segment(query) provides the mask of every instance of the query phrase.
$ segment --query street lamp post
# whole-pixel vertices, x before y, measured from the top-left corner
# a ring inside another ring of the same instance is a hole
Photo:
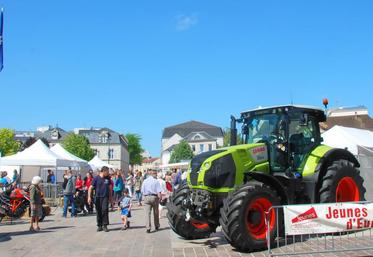
[[[111,135],[108,131],[107,136],[108,150],[108,164],[110,164],[110,145]]]

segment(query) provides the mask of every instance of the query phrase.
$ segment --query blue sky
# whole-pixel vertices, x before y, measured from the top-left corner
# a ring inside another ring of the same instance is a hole
[[[229,126],[229,115],[260,106],[293,103],[321,106],[322,98],[329,97],[331,107],[365,105],[373,112],[373,30],[372,1],[298,1],[227,1],[193,1],[189,0],[167,1],[106,1],[66,0],[62,1],[0,0],[0,4],[5,10],[4,43],[4,69],[0,74],[0,126],[24,130],[47,124],[59,126],[68,130],[77,127],[106,126],[123,133],[132,132],[140,134],[143,138],[142,144],[154,156],[159,155],[162,128],[193,119],[225,127]]]

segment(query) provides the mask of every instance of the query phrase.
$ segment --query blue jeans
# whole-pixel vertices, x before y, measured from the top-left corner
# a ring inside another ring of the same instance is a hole
[[[138,199],[139,205],[141,203],[142,199],[142,195],[141,191],[137,191],[135,192],[136,196],[137,201]]]
[[[70,204],[71,204],[72,208],[71,211],[71,215],[72,217],[75,216],[75,206],[74,199],[73,195],[64,195],[64,202],[63,213],[63,217],[67,217],[67,209]]]

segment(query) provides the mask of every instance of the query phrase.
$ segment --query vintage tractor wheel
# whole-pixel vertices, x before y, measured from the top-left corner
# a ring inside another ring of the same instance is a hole
[[[224,201],[220,216],[220,225],[222,226],[222,230],[227,240],[232,246],[241,251],[253,251],[263,249],[267,247],[265,214],[269,211],[269,216],[270,238],[272,244],[279,228],[277,228],[276,215],[283,215],[279,212],[277,212],[273,209],[269,210],[272,206],[276,206],[280,204],[280,200],[275,192],[265,185],[260,183],[250,183],[250,182],[241,186],[236,190],[228,194],[228,196]]]
[[[212,232],[216,231],[216,225],[208,223],[203,223],[197,222],[192,220],[186,221],[186,212],[181,206],[183,201],[188,195],[189,189],[187,185],[179,187],[174,193],[169,202],[167,206],[168,210],[167,216],[169,221],[170,226],[175,233],[182,237],[186,239],[195,239],[208,238]]]
[[[321,203],[338,202],[345,202],[364,201],[365,199],[364,195],[366,190],[363,185],[363,179],[360,175],[360,171],[357,169],[353,163],[346,160],[337,160],[332,163],[328,168],[326,173],[323,178],[320,190],[319,189],[320,201]]]

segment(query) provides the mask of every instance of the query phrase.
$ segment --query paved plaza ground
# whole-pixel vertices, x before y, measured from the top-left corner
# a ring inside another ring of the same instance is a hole
[[[109,228],[110,232],[96,232],[95,215],[75,218],[61,218],[61,209],[52,209],[53,214],[47,217],[41,225],[42,231],[34,233],[29,233],[27,220],[19,220],[11,224],[3,222],[0,226],[0,257],[34,256],[38,257],[51,256],[60,257],[67,256],[72,257],[77,256],[106,257],[145,257],[149,256],[160,257],[225,257],[266,256],[267,251],[252,253],[241,253],[233,250],[231,246],[224,240],[222,234],[218,232],[208,239],[187,241],[179,238],[169,227],[166,218],[161,218],[161,231],[146,234],[144,224],[144,210],[140,207],[136,207],[133,211],[133,217],[131,221],[131,230],[121,231],[120,217],[118,212],[110,212],[110,224]],[[360,252],[348,252],[344,253],[303,255],[306,256],[373,256],[373,251],[362,251]]]

